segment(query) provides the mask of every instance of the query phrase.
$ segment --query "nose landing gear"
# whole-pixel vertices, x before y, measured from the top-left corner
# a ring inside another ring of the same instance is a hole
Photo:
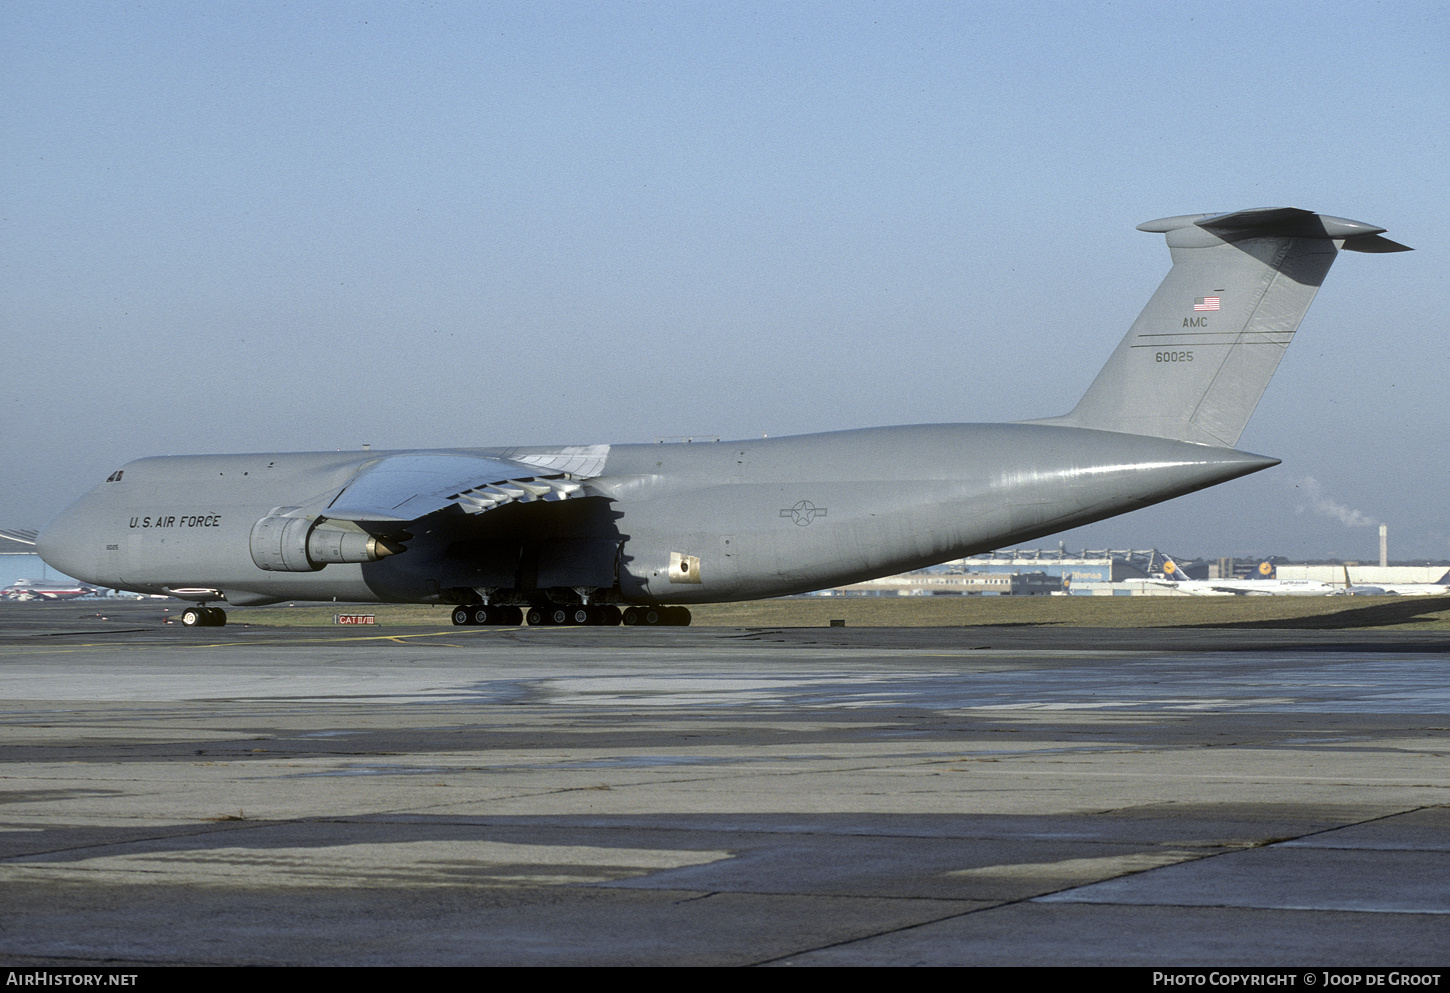
[[[225,611],[221,608],[199,606],[201,607],[188,607],[181,615],[182,624],[187,627],[224,626],[227,620]]]

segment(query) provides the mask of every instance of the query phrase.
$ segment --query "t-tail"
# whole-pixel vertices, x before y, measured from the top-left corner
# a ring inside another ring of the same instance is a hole
[[[1033,422],[1138,434],[1230,448],[1234,447],[1339,250],[1379,253],[1410,250],[1381,236],[1384,228],[1295,208],[1260,208],[1224,214],[1183,215],[1144,222],[1138,230],[1165,234],[1173,262],[1171,270],[1074,410],[1065,416]]]

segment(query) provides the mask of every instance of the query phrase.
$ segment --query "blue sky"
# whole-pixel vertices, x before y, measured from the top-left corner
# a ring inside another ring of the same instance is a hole
[[[647,441],[663,436],[755,437],[894,423],[1009,420],[1061,413],[1072,407],[1169,266],[1162,237],[1134,231],[1138,221],[1174,214],[1290,204],[1382,225],[1415,253],[1340,258],[1239,446],[1285,460],[1267,473],[1063,536],[1069,546],[1162,547],[1176,554],[1374,557],[1379,521],[1390,523],[1393,557],[1450,558],[1450,338],[1446,334],[1450,14],[1444,4],[872,4],[32,3],[0,4],[0,331],[8,360],[0,377],[0,526],[38,526],[129,458],[168,453]]]

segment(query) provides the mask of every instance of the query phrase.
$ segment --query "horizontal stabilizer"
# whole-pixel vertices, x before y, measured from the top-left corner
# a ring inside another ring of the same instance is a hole
[[[1370,235],[1346,239],[1341,246],[1343,250],[1371,253],[1389,253],[1411,251],[1409,247],[1378,235]]]

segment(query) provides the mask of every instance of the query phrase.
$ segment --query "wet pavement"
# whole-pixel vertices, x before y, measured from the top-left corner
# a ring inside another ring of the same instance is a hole
[[[383,629],[162,627],[153,605],[104,609],[74,604],[5,605],[0,616],[0,959],[12,964],[859,964],[1444,965],[1450,937],[1450,640],[1443,633],[997,629]]]

